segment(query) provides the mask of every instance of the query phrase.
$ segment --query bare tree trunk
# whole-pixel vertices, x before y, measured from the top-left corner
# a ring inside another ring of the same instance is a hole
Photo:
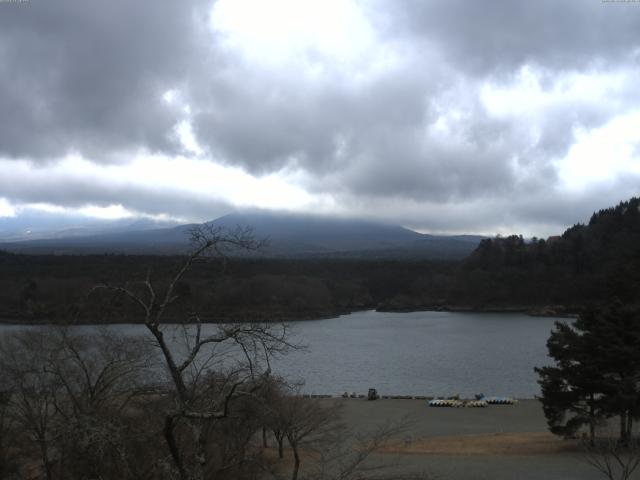
[[[200,425],[195,425],[194,427],[197,446],[196,458],[197,464],[197,469],[194,475],[194,479],[200,479],[204,478],[204,472],[207,460],[206,449],[206,441],[202,426]]]
[[[292,474],[292,480],[297,480],[300,464],[300,459],[297,444],[296,442],[291,443],[290,441],[294,456],[294,468]]]
[[[173,356],[164,338],[163,332],[155,325],[146,324],[148,329],[156,339],[165,359],[167,367],[174,383],[180,401],[184,402],[187,395],[186,392],[187,390],[180,371],[174,360]]]
[[[628,440],[630,443],[633,439],[633,416],[631,410],[629,410],[627,414],[627,434]]]
[[[278,454],[280,459],[284,459],[283,446],[285,435],[279,430],[272,430],[274,436],[277,442],[278,446]]]
[[[188,480],[188,476],[183,464],[177,444],[175,439],[174,432],[174,418],[171,416],[167,416],[165,419],[165,423],[163,433],[172,457],[176,466],[178,469],[181,480]]]
[[[593,448],[595,445],[595,421],[596,423],[595,414],[594,399],[594,395],[592,392],[590,395],[589,419],[589,445]]]
[[[48,449],[46,441],[43,437],[39,441],[41,455],[41,459],[47,480],[52,480],[52,476],[51,467],[48,456]]]
[[[620,442],[623,446],[628,444],[627,425],[627,412],[628,411],[624,410],[620,413]]]

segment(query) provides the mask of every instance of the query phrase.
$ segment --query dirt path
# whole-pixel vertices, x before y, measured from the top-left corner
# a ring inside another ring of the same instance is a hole
[[[579,451],[579,446],[574,442],[567,442],[549,433],[537,432],[527,433],[503,433],[453,436],[430,438],[399,442],[386,447],[382,451],[386,453],[409,454],[469,455],[544,455],[570,453],[575,453]]]

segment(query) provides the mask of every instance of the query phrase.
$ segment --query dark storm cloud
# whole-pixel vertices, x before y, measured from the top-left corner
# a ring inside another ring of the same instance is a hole
[[[488,118],[475,96],[475,90],[454,92],[451,106],[465,108],[464,115],[452,125],[458,140],[436,138],[426,131],[447,111],[447,105],[435,105],[434,100],[446,92],[440,84],[447,74],[435,65],[427,69],[416,68],[411,74],[404,68],[390,72],[355,90],[337,82],[316,90],[261,77],[259,88],[254,84],[235,99],[226,94],[211,111],[201,111],[194,117],[197,137],[226,160],[254,172],[261,173],[292,165],[311,173],[310,190],[318,192],[338,192],[346,190],[355,193],[438,199],[473,195],[486,190],[505,191],[513,184],[510,147],[516,147],[518,141],[510,123]],[[507,136],[513,141],[512,145],[504,144]]]
[[[433,85],[428,76],[419,72],[407,77],[395,73],[382,75],[356,88],[349,84],[350,78],[339,75],[326,79],[319,83],[305,81],[294,73],[287,79],[268,71],[247,69],[241,62],[229,67],[232,72],[212,85],[204,85],[204,91],[192,98],[193,104],[197,105],[194,117],[195,130],[201,142],[229,163],[239,164],[251,171],[259,173],[277,170],[292,163],[314,173],[319,173],[341,167],[341,161],[350,161],[340,151],[344,142],[352,138],[362,143],[390,125],[400,131],[421,125],[428,113],[428,99],[424,93]],[[233,89],[229,85],[229,78],[239,80]],[[198,104],[198,98],[207,98],[208,102]]]
[[[508,190],[515,181],[513,170],[508,166],[509,154],[498,145],[481,146],[476,143],[449,144],[427,135],[419,130],[380,131],[378,137],[373,135],[363,144],[353,142],[349,147],[353,153],[349,155],[350,161],[343,169],[323,178],[325,184],[338,191],[347,191],[357,194],[388,197],[396,196],[417,200],[443,200],[472,197],[492,188],[496,192]]]
[[[379,9],[388,13],[386,40],[403,43],[403,50],[411,52],[407,60],[367,84],[352,89],[347,75],[330,80],[325,84],[307,83],[293,72],[288,79],[260,69],[249,70],[240,62],[230,66],[225,78],[240,79],[235,89],[215,87],[209,94],[211,110],[201,109],[194,118],[197,137],[222,158],[258,174],[293,165],[313,174],[308,188],[315,191],[360,193],[436,200],[517,193],[524,188],[547,188],[558,180],[551,162],[566,155],[574,142],[576,130],[598,128],[619,111],[640,103],[631,91],[613,92],[606,102],[592,98],[557,99],[555,104],[546,106],[539,119],[529,119],[527,110],[508,119],[493,119],[479,102],[480,86],[487,83],[505,88],[517,83],[522,67],[532,63],[543,93],[562,87],[563,75],[605,73],[603,65],[623,69],[632,65],[632,53],[639,44],[640,15],[598,2],[528,2],[523,5],[498,1],[494,2],[378,2]],[[439,113],[462,109],[463,118],[454,125],[455,137],[436,142],[424,132],[439,121]],[[519,165],[527,167],[525,181],[515,171]],[[530,139],[532,129],[538,129],[535,140]]]
[[[0,3],[0,158],[23,158],[36,163],[54,161],[68,153],[78,153],[92,162],[125,161],[139,149],[171,156],[184,151],[173,132],[178,121],[188,120],[205,157],[261,175],[287,168],[302,171],[307,191],[334,196],[343,207],[362,215],[362,204],[389,204],[405,223],[424,228],[492,227],[515,221],[557,225],[584,211],[592,202],[563,193],[554,162],[568,153],[578,130],[598,128],[617,115],[640,108],[637,80],[640,49],[640,6],[587,0],[486,1],[365,1],[379,37],[372,50],[388,48],[398,57],[387,68],[358,79],[375,62],[360,59],[352,65],[336,65],[323,56],[275,66],[254,64],[226,45],[206,26],[210,2],[32,0],[24,3]],[[103,183],[93,189],[91,179],[47,184],[37,179],[0,179],[0,196],[15,202],[44,202],[73,207],[118,203],[140,212],[208,217],[208,200],[188,192],[188,186],[179,192]],[[599,75],[618,72],[624,80],[610,89],[606,102],[586,95],[571,97],[571,86],[549,104],[495,116],[482,99],[483,87],[519,88],[525,68],[531,70],[542,93],[554,93],[576,74]],[[163,93],[174,88],[180,100],[172,106],[161,100]],[[309,75],[304,66],[309,63],[319,66],[320,76]],[[438,208],[455,213],[438,218]],[[609,192],[629,191],[612,187]]]
[[[163,93],[181,82],[199,51],[199,45],[195,43],[196,20],[199,13],[196,2],[115,1],[110,2],[67,0],[51,1],[33,0],[25,4],[0,3],[0,151],[4,156],[36,159],[57,157],[75,151],[92,158],[140,148],[156,151],[174,152],[176,147],[168,137],[177,115],[160,101]]]

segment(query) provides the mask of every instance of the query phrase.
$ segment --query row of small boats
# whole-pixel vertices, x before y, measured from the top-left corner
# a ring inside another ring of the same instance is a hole
[[[472,408],[484,408],[490,405],[512,405],[517,403],[517,400],[511,397],[499,397],[485,397],[474,400],[446,399],[434,399],[429,401],[428,405],[432,407],[446,407],[459,408],[463,407]]]

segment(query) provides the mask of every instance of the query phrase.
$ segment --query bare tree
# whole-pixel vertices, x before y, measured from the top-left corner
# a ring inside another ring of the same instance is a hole
[[[269,414],[268,423],[279,444],[280,454],[282,447],[282,438],[287,438],[294,458],[294,463],[291,478],[295,480],[302,477],[311,480],[361,480],[366,478],[427,480],[429,476],[423,473],[398,473],[397,463],[384,458],[371,459],[373,455],[382,451],[385,446],[396,441],[409,425],[410,421],[408,417],[392,422],[381,424],[371,432],[352,434],[342,421],[342,402],[334,400],[306,398],[299,395],[284,383],[276,383],[269,397],[268,410]],[[301,467],[303,457],[307,463],[303,473]]]
[[[58,328],[51,331],[52,352],[46,367],[47,371],[57,378],[65,393],[66,401],[60,408],[66,419],[105,410],[122,410],[130,399],[139,391],[144,379],[150,374],[151,368],[152,352],[149,345],[140,338],[126,337],[114,331],[101,328],[89,334],[83,334],[71,331],[67,328]]]
[[[293,453],[294,465],[291,478],[297,480],[301,462],[301,448],[306,445],[310,447],[327,442],[328,438],[334,435],[339,427],[341,415],[341,404],[336,402],[327,403],[316,399],[310,399],[299,396],[290,395],[282,398],[280,406],[280,414],[282,421],[282,428]]]
[[[626,445],[617,439],[609,436],[597,439],[593,444],[585,442],[583,445],[584,451],[584,460],[596,470],[609,480],[629,480],[640,465],[640,444],[637,439],[630,439]]]
[[[278,458],[284,459],[284,442],[286,438],[286,433],[289,422],[286,413],[285,403],[291,393],[295,391],[295,387],[280,377],[272,376],[265,381],[261,394],[262,402],[260,406],[261,421],[262,427],[262,443],[264,448],[267,448],[267,444],[266,435],[267,431],[271,432],[276,441],[278,452]]]
[[[397,440],[410,424],[410,417],[405,417],[397,421],[381,424],[371,432],[352,434],[342,420],[342,408],[344,404],[339,400],[305,398],[299,394],[301,385],[291,385],[281,378],[273,377],[263,392],[263,400],[262,421],[273,434],[278,445],[278,455],[280,459],[284,458],[284,440],[287,440],[292,451],[294,463],[291,478],[295,480],[301,477],[312,480],[350,480],[370,478],[373,473],[377,479],[391,478],[398,479],[427,479],[428,475],[422,474],[404,473],[399,475],[396,470],[387,478],[383,474],[397,465],[385,459],[371,460],[372,455],[379,452],[387,445]],[[300,473],[303,457],[306,463],[304,473]]]
[[[56,408],[61,418],[57,446],[60,453],[60,469],[63,474],[72,476],[98,478],[107,474],[121,478],[139,478],[140,457],[135,454],[135,443],[145,432],[129,416],[126,409],[131,399],[138,395],[149,372],[152,353],[148,344],[139,338],[126,337],[112,330],[102,328],[85,334],[66,328],[53,329],[51,335],[52,353],[45,368],[57,379],[62,391],[56,397]]]
[[[119,478],[140,478],[130,471],[134,462],[133,455],[129,453],[133,427],[122,410],[139,386],[139,378],[143,375],[148,356],[142,343],[105,331],[84,335],[57,326],[24,331],[6,336],[0,346],[0,374],[3,378],[3,413],[12,423],[13,438],[12,448],[28,459],[34,450],[39,454],[42,473],[48,480],[55,477],[68,478],[96,477],[94,473],[112,472]]]
[[[13,421],[10,410],[10,402],[13,392],[5,371],[0,370],[0,385],[2,385],[0,392],[0,478],[7,479],[18,478],[18,467],[15,452],[11,444],[13,439]]]
[[[140,284],[131,286],[97,285],[93,291],[105,289],[124,296],[140,308],[142,322],[160,350],[171,384],[172,407],[165,412],[163,435],[179,476],[183,480],[202,478],[208,467],[208,453],[206,447],[207,423],[229,417],[231,402],[240,397],[254,395],[262,386],[262,379],[267,377],[270,371],[269,360],[273,355],[282,353],[292,346],[287,340],[287,326],[255,323],[217,324],[205,332],[198,313],[190,312],[181,325],[182,339],[181,345],[177,345],[168,338],[164,317],[168,309],[178,300],[177,287],[195,263],[213,255],[225,258],[228,253],[239,250],[257,250],[263,243],[256,241],[250,229],[240,229],[230,232],[205,224],[191,231],[192,249],[177,272],[162,290],[153,285],[150,273]],[[237,352],[233,366],[224,365],[222,351],[227,354],[230,349]],[[182,426],[190,434],[191,440],[186,440],[176,432]],[[218,375],[206,375],[215,368]]]
[[[20,430],[24,432],[37,447],[42,470],[47,480],[51,480],[53,476],[52,445],[55,439],[58,414],[56,399],[61,387],[54,375],[47,371],[46,366],[51,353],[51,347],[42,331],[38,330],[7,336],[0,345],[0,368],[6,381],[5,388],[10,392],[7,400],[9,413]]]
[[[397,421],[386,422],[379,425],[371,432],[364,433],[358,432],[350,434],[344,426],[339,426],[333,434],[330,441],[325,443],[322,448],[318,450],[319,454],[310,473],[307,477],[312,480],[360,480],[372,478],[379,480],[391,479],[398,480],[427,480],[431,477],[425,473],[419,472],[398,472],[398,459],[377,458],[373,459],[374,455],[383,451],[384,447],[397,441],[410,425],[410,417],[405,417]]]

